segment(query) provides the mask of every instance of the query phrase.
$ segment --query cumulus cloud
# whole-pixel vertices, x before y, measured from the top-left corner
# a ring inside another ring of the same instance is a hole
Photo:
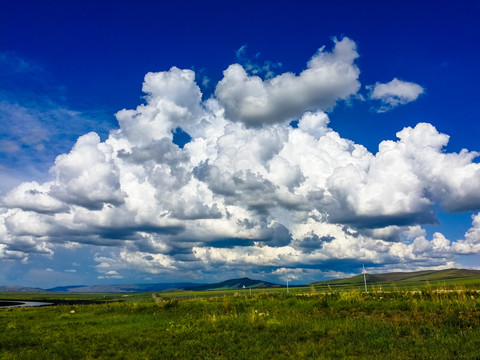
[[[460,240],[453,244],[453,249],[457,252],[463,254],[478,254],[480,251],[480,212],[472,216],[472,226],[466,233],[464,239]]]
[[[101,209],[105,203],[116,205],[122,204],[124,195],[121,191],[118,176],[118,170],[113,162],[109,159],[112,151],[110,147],[104,143],[101,143],[99,136],[95,133],[89,133],[79,138],[70,153],[58,156],[55,161],[55,165],[52,169],[56,179],[50,190],[50,194],[58,199],[67,203],[79,205],[91,209]]]
[[[383,112],[388,111],[400,105],[415,101],[419,96],[425,92],[423,87],[415,83],[401,80],[394,78],[393,80],[387,83],[380,83],[378,82],[374,85],[366,86],[370,90],[369,99],[380,101],[381,105],[377,110],[379,112]]]
[[[47,213],[64,212],[69,211],[69,207],[61,201],[56,199],[49,195],[50,188],[48,183],[41,185],[35,182],[26,182],[18,186],[8,193],[3,199],[3,203],[10,208],[18,208],[27,211],[31,211],[39,213]]]
[[[358,81],[359,71],[354,62],[358,56],[355,43],[347,37],[339,41],[335,40],[335,46],[332,52],[326,52],[324,46],[310,59],[305,70],[298,76],[292,73],[286,73],[264,80],[257,76],[248,75],[246,69],[238,64],[231,65],[224,73],[224,77],[217,85],[215,95],[225,109],[225,116],[230,120],[242,122],[249,126],[259,127],[263,124],[280,123],[298,118],[307,110],[325,110],[333,107],[338,100],[346,99],[357,92],[361,86]]]
[[[201,272],[219,276],[219,268],[237,274],[249,269],[281,279],[286,268],[294,276],[300,277],[318,268],[332,274],[353,272],[362,263],[390,269],[452,266],[459,253],[478,253],[478,214],[463,240],[453,242],[438,232],[429,239],[421,225],[436,223],[436,212],[439,208],[449,212],[480,211],[480,165],[475,160],[479,153],[463,150],[457,154],[445,151],[449,138],[430,124],[424,123],[398,131],[396,140],[382,141],[375,155],[363,146],[343,137],[329,126],[330,118],[323,110],[355,93],[359,88],[356,45],[352,40],[345,38],[337,42],[332,52],[321,50],[310,61],[307,69],[298,76],[288,73],[266,80],[249,76],[238,64],[228,68],[213,97],[204,101],[192,71],[173,68],[164,72],[147,74],[143,85],[146,103],[131,110],[123,109],[116,114],[120,128],[112,131],[104,142],[95,132],[80,136],[70,152],[58,156],[50,170],[51,178],[45,182],[24,182],[3,197],[0,212],[0,259],[27,259],[32,254],[51,256],[60,247],[95,245],[104,250],[95,257],[100,278],[121,278],[123,271],[132,270],[153,274],[185,273],[194,278]],[[192,139],[181,148],[174,143],[172,132],[179,128],[187,132]],[[293,118],[298,118],[298,126],[292,127],[287,122]]]

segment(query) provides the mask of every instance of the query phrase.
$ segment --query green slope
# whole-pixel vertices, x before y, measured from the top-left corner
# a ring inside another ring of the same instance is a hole
[[[477,280],[480,282],[480,270],[456,269],[447,269],[445,270],[436,270],[409,272],[397,272],[378,274],[366,274],[367,283],[370,284],[393,283],[405,284],[409,283],[436,282],[448,281],[450,283],[457,281],[460,282],[469,282]],[[364,281],[363,273],[349,278],[314,282],[309,285],[322,286],[351,285],[358,286],[363,285]]]

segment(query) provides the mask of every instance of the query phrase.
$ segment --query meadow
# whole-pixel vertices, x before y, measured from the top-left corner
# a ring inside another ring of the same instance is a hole
[[[48,307],[0,309],[0,359],[429,359],[480,359],[480,291],[472,287],[453,287],[437,289],[428,284],[420,290],[390,289],[386,291],[376,289],[369,292],[347,289],[292,288],[288,294],[285,289],[259,290],[230,290],[199,293],[180,292],[119,295],[91,294],[33,294],[21,296],[30,300],[59,300],[58,305]],[[20,299],[20,294],[6,294],[0,298]]]

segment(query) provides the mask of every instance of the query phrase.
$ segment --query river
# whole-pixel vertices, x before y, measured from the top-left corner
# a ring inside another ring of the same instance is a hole
[[[44,302],[26,301],[6,300],[0,300],[0,309],[3,308],[24,307],[33,307],[46,306],[55,305],[52,303]]]

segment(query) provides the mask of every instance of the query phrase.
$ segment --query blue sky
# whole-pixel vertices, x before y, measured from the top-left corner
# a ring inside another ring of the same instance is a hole
[[[480,151],[477,90],[480,52],[478,44],[480,4],[472,0],[446,4],[435,2],[329,1],[271,2],[179,1],[172,3],[154,1],[48,2],[19,1],[3,4],[0,19],[0,261],[4,270],[0,284],[42,286],[82,283],[178,281],[187,278],[204,282],[239,276],[257,277],[280,282],[287,276],[298,283],[357,273],[363,262],[372,271],[410,270],[456,266],[478,267],[480,256],[480,169],[474,151]],[[181,149],[171,133],[178,126],[187,132],[192,140]]]

